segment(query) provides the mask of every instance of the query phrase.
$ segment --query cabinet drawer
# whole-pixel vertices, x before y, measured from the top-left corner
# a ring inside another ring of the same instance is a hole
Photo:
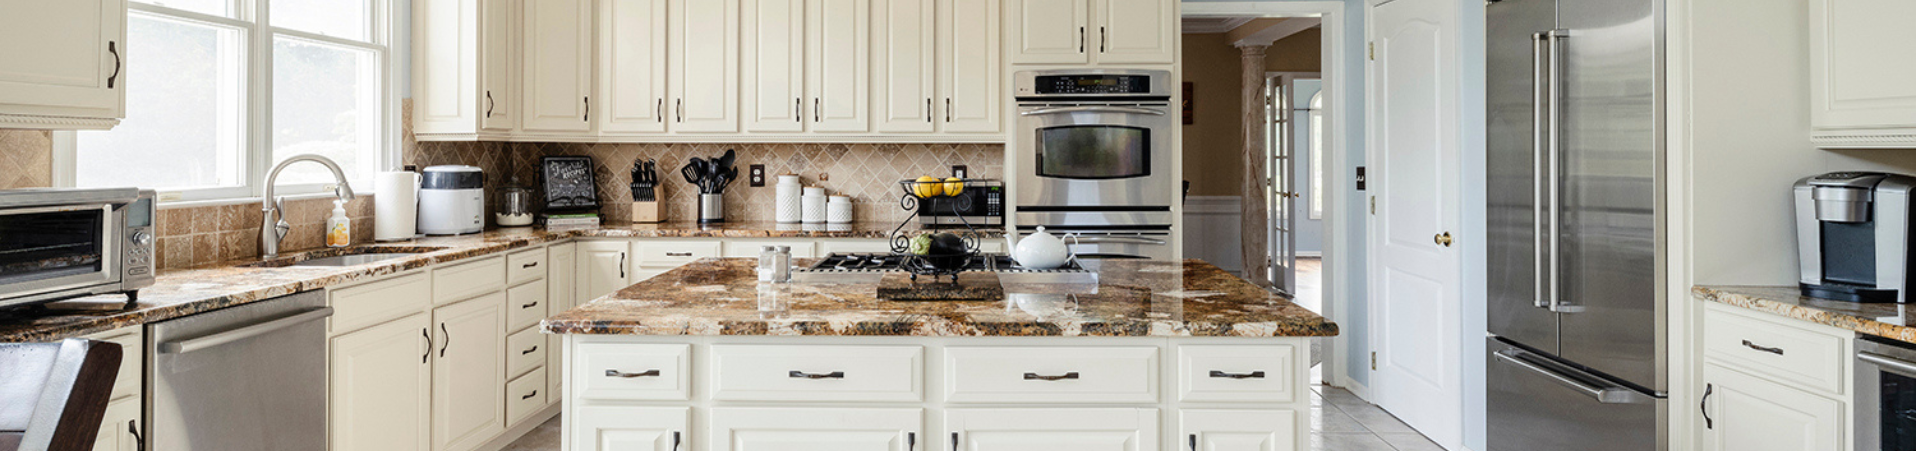
[[[1295,348],[1288,345],[1262,345],[1250,346],[1228,345],[1200,345],[1178,347],[1179,400],[1185,401],[1234,402],[1292,402],[1297,396],[1293,389]]]
[[[717,257],[720,253],[720,243],[716,241],[639,241],[634,243],[635,259],[640,266],[658,266],[673,267],[702,258]]]
[[[573,350],[577,352],[573,365],[572,384],[579,398],[605,400],[689,400],[689,344],[663,344],[649,345],[610,343],[589,343],[576,345]]]
[[[508,284],[516,284],[545,278],[548,265],[546,251],[543,247],[516,252],[508,255],[506,263]]]
[[[142,382],[144,354],[143,329],[139,327],[131,327],[94,334],[85,338],[119,344],[122,350],[121,364],[110,393],[109,400],[115,400],[139,395],[143,390]]]
[[[514,331],[534,325],[546,316],[548,293],[546,287],[546,281],[537,281],[511,288],[507,292],[508,309],[507,318],[507,331]]]
[[[953,347],[946,350],[948,401],[956,403],[1037,402],[1126,403],[1153,403],[1158,401],[1158,347]]]
[[[505,351],[505,361],[507,365],[506,377],[513,377],[538,368],[545,363],[546,355],[550,350],[546,347],[545,335],[536,329],[527,329],[508,336]]]
[[[889,401],[914,402],[922,400],[922,364],[923,348],[918,346],[806,346],[714,345],[712,349],[714,389],[714,399],[752,401]]]
[[[549,394],[546,389],[546,376],[544,372],[538,371],[526,374],[508,383],[505,394],[506,418],[508,427],[523,420],[547,406],[546,400]]]
[[[494,256],[477,261],[438,269],[433,273],[433,299],[436,306],[467,299],[503,288],[505,284],[504,257]]]
[[[432,284],[425,272],[416,272],[409,274],[347,288],[331,290],[328,303],[336,312],[330,319],[330,332],[337,334],[350,332],[426,310],[432,297]]]
[[[816,256],[816,243],[812,241],[789,241],[766,240],[762,241],[725,241],[723,256],[729,258],[755,258],[760,255],[763,246],[790,246],[793,258],[812,258]]]
[[[1784,382],[1798,384],[1800,388],[1842,395],[1844,376],[1851,364],[1848,350],[1849,338],[1808,329],[1711,305],[1706,312],[1704,328],[1704,351],[1706,357]]]

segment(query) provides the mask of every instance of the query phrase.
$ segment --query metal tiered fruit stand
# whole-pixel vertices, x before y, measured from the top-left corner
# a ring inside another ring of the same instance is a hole
[[[912,282],[916,282],[920,275],[931,276],[935,283],[939,277],[948,277],[955,284],[959,275],[981,258],[979,234],[960,212],[969,210],[975,200],[971,187],[995,187],[1002,190],[1002,181],[978,179],[963,179],[956,182],[947,181],[923,182],[907,180],[898,182],[904,193],[900,201],[901,208],[911,212],[890,234],[891,251],[894,256],[901,258],[900,268],[910,273]],[[957,233],[963,242],[963,253],[937,253],[915,254],[911,252],[912,232],[905,229],[918,220],[922,208],[935,208],[930,198],[945,198],[952,211],[952,217],[957,217],[963,228],[942,231]],[[960,188],[954,193],[945,193],[954,183]]]

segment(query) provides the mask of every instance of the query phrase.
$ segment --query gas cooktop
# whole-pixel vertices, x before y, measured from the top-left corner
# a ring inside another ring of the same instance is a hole
[[[873,273],[878,272],[901,271],[898,267],[903,258],[889,253],[833,253],[815,262],[812,266],[797,270],[803,272]],[[1014,260],[1005,254],[984,254],[980,258],[974,259],[966,269],[968,271],[982,271],[1002,273],[1084,273],[1089,272],[1074,260],[1067,263],[1065,267],[1044,270],[1019,267]]]

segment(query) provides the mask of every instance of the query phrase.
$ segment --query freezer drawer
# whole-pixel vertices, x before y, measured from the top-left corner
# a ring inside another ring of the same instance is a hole
[[[1492,336],[1487,345],[1487,450],[1492,451],[1661,451],[1665,434],[1660,413],[1665,400],[1599,379],[1557,363],[1544,356],[1513,346]]]

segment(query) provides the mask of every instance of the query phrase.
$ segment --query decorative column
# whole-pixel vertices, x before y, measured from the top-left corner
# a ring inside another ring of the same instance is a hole
[[[1265,129],[1268,125],[1264,85],[1267,45],[1239,44],[1242,85],[1243,148],[1242,155],[1242,247],[1244,278],[1256,285],[1269,288],[1273,285],[1269,279],[1270,256],[1266,172],[1268,160]]]

